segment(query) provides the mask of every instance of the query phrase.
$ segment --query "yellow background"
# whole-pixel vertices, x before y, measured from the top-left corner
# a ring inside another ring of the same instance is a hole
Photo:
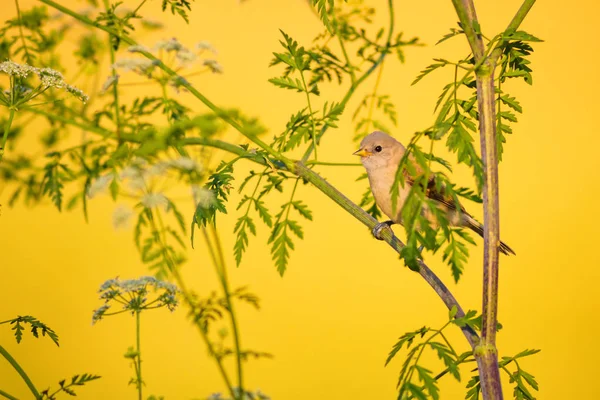
[[[533,54],[534,86],[512,83],[507,90],[520,99],[525,111],[509,140],[501,168],[501,236],[519,255],[501,258],[499,319],[505,327],[498,336],[499,353],[508,356],[526,348],[542,348],[542,352],[522,364],[540,380],[539,399],[599,399],[597,331],[599,327],[597,212],[599,138],[597,116],[600,105],[598,2],[539,1],[532,10],[522,28],[544,39]],[[250,249],[238,270],[230,253],[228,259],[233,287],[248,285],[263,301],[260,313],[238,305],[244,347],[275,354],[274,360],[249,361],[246,368],[246,387],[259,388],[275,399],[394,398],[400,359],[384,368],[384,359],[399,335],[424,325],[440,326],[448,313],[430,288],[415,274],[407,270],[387,246],[371,238],[366,228],[313,188],[302,185],[300,194],[312,207],[316,221],[305,225],[306,240],[297,242],[286,276],[280,279],[271,262],[264,230],[260,238],[251,238]],[[90,202],[90,223],[85,225],[81,212],[59,213],[49,203],[33,209],[5,206],[10,190],[2,190],[0,225],[0,321],[28,313],[47,323],[60,334],[61,347],[28,336],[17,346],[7,325],[0,326],[0,341],[28,372],[40,390],[55,385],[58,380],[83,371],[102,375],[102,379],[78,390],[80,399],[135,398],[134,387],[126,385],[133,372],[122,355],[134,339],[134,320],[123,314],[91,326],[91,312],[100,304],[95,291],[104,280],[116,276],[127,278],[148,274],[134,249],[131,230],[114,231],[110,220],[114,205],[104,197]],[[158,0],[145,4],[143,14],[162,18],[169,29],[138,38],[148,45],[161,38],[176,37],[188,45],[207,39],[216,46],[225,74],[192,79],[197,88],[220,106],[238,106],[248,114],[259,116],[272,134],[279,133],[290,115],[305,101],[298,94],[274,88],[267,80],[280,72],[267,67],[273,51],[278,51],[279,27],[306,46],[322,27],[302,0],[196,1],[189,26],[160,11]],[[413,87],[409,83],[433,57],[463,55],[467,49],[463,37],[443,46],[432,46],[457,20],[450,1],[396,1],[397,27],[409,36],[419,36],[427,47],[407,49],[407,64],[402,66],[396,60],[386,63],[382,86],[399,108],[399,126],[392,133],[405,143],[414,131],[431,125],[433,104],[448,75],[443,72]],[[145,392],[173,399],[203,398],[225,388],[195,329],[187,322],[184,308],[172,314],[162,310],[142,315]],[[452,284],[449,269],[435,256],[426,261],[445,280],[465,308],[480,308],[481,247],[475,249],[460,285]],[[355,97],[338,128],[327,133],[319,156],[330,161],[354,162],[350,115],[358,103]],[[483,32],[493,34],[504,28],[519,6],[519,1],[476,1]],[[190,260],[184,267],[185,276],[197,291],[207,294],[218,286],[202,245],[189,252]],[[323,167],[320,174],[357,202],[366,184],[354,181],[360,170]],[[27,389],[7,363],[0,360],[0,388],[20,397],[29,399]],[[465,367],[461,385],[443,378],[444,399],[462,399],[470,371]],[[221,218],[225,248],[232,248],[234,218]],[[14,15],[14,2],[3,0],[2,18]],[[206,109],[198,100],[185,97],[186,104],[199,113]],[[381,13],[377,23],[384,24],[385,1],[370,1]],[[340,99],[343,91],[325,89],[323,99]],[[459,168],[454,179],[469,184],[469,172]],[[462,350],[467,349],[465,340],[456,332],[451,335]],[[81,9],[83,2],[63,0],[62,4]],[[362,90],[370,90],[375,80],[372,76]],[[476,205],[471,212],[482,217]],[[25,133],[36,137],[35,128]],[[512,393],[505,382],[507,398]]]

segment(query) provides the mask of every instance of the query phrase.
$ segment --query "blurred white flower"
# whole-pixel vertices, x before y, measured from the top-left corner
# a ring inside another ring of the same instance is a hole
[[[207,59],[209,60],[204,60],[203,65],[208,67],[213,73],[223,73],[223,68],[217,61],[212,59]]]
[[[112,68],[122,69],[126,71],[132,71],[141,74],[146,75],[150,75],[159,61],[139,58],[129,59],[127,58],[118,60],[113,64]]]
[[[193,52],[186,48],[182,48],[181,50],[176,53],[176,57],[179,62],[183,64],[188,64],[193,62],[197,60],[197,55],[193,53]]]
[[[145,174],[147,176],[160,176],[165,174],[169,166],[170,165],[166,162],[158,162],[156,163],[151,165],[147,170]]]
[[[215,196],[213,192],[201,186],[197,185],[192,185],[192,194],[195,204],[200,206],[204,208],[207,208],[214,204]]]
[[[101,93],[105,93],[112,85],[118,82],[120,76],[118,74],[116,75],[110,75],[104,83],[101,89]]]
[[[113,180],[114,178],[113,174],[107,174],[102,176],[101,176],[94,180],[89,187],[87,193],[87,197],[91,198],[95,197],[98,193],[104,192]]]
[[[175,38],[170,38],[172,39],[165,40],[161,40],[156,43],[154,47],[155,51],[156,50],[175,51],[180,51],[183,47],[183,45]]]
[[[196,48],[201,51],[206,50],[210,51],[211,52],[216,55],[217,54],[218,54],[217,50],[214,47],[210,42],[204,40],[197,43]]]
[[[199,171],[201,168],[199,164],[194,160],[188,157],[181,157],[170,161],[170,165],[176,168],[188,171],[195,171],[193,170]]]
[[[146,193],[141,197],[141,202],[146,208],[164,207],[165,211],[169,209],[169,201],[165,195],[161,193]]]
[[[150,52],[150,49],[142,45],[131,45],[133,46],[129,46],[127,50],[130,52],[134,53],[141,52]]]
[[[131,217],[133,216],[133,211],[128,207],[123,205],[119,205],[113,212],[113,225],[115,229],[127,226]]]

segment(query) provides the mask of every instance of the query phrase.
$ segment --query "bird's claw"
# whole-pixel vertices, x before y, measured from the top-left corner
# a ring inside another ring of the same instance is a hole
[[[379,223],[372,229],[372,233],[375,238],[379,240],[383,240],[383,237],[381,236],[383,228],[384,229],[391,229],[390,226],[395,223],[392,221],[386,221],[384,222]]]

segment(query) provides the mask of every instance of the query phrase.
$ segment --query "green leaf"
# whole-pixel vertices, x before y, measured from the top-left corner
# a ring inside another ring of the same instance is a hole
[[[394,345],[387,358],[385,363],[386,367],[389,363],[395,356],[403,347],[405,344],[407,349],[411,346],[415,338],[419,336],[422,338],[431,329],[425,326],[415,331],[406,333],[401,336],[396,344]]]
[[[456,36],[464,33],[465,32],[461,29],[451,28],[450,33],[444,35],[436,44],[437,45],[447,40]]]
[[[510,41],[510,40],[514,41],[533,42],[542,42],[544,41],[524,31],[505,31],[502,35],[502,39],[506,41]]]
[[[299,201],[294,201],[290,203],[297,212],[306,219],[311,220],[312,222],[313,216],[312,218],[312,213],[305,204],[303,204],[301,200],[297,200]]]
[[[289,77],[283,77],[279,78],[272,78],[268,80],[276,86],[287,89],[295,90],[298,92],[304,92],[304,88],[302,82],[298,79],[293,79]]]
[[[260,217],[263,221],[268,227],[272,227],[272,218],[268,210],[264,204],[264,202],[260,200],[255,200],[254,205],[255,203],[255,208],[258,213]]]
[[[47,336],[59,347],[58,336],[55,331],[40,321],[36,318],[31,316],[19,316],[11,321],[10,319],[10,324],[13,325],[12,330],[16,331],[14,333],[17,343],[21,343],[24,328],[23,323],[30,325],[32,334],[35,338],[39,338],[40,331],[43,336],[49,335]]]
[[[430,397],[434,400],[439,400],[439,388],[437,387],[437,383],[432,374],[431,371],[425,368],[415,364],[415,368],[418,374],[420,381],[422,381]]]
[[[433,60],[438,62],[431,64],[424,69],[420,73],[410,85],[414,85],[424,78],[426,76],[437,69],[438,69],[445,66],[449,63],[447,60],[441,59],[435,59]]]
[[[334,6],[334,0],[311,0],[311,4],[315,7],[321,20],[326,28],[330,32],[328,33],[334,34],[334,27],[333,27],[331,14],[333,10]]]
[[[471,377],[466,387],[468,389],[467,394],[465,398],[467,400],[479,400],[480,398],[481,387],[480,384],[480,379],[478,375]]]
[[[442,360],[444,364],[447,368],[449,373],[453,375],[460,382],[460,375],[458,366],[457,361],[457,355],[453,353],[453,351],[443,343],[430,341],[428,344],[434,350],[435,350],[440,360]]]
[[[406,382],[403,386],[400,391],[399,400],[402,400],[406,398],[412,398],[420,400],[428,400],[428,399],[423,390],[418,386],[410,382]],[[408,396],[402,396],[405,392]]]

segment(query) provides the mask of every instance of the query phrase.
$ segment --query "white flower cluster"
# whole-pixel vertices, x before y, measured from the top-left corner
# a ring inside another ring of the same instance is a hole
[[[145,192],[147,186],[146,181],[151,178],[164,175],[169,169],[190,173],[200,173],[202,170],[202,166],[192,159],[188,157],[181,157],[179,158],[162,161],[156,163],[150,164],[145,160],[141,158],[134,159],[131,164],[123,169],[120,174],[108,173],[99,177],[94,180],[88,189],[87,193],[88,197],[92,198],[98,194],[107,190],[111,183],[115,180],[123,182],[127,182],[128,186],[131,190]]]
[[[136,312],[152,308],[167,307],[170,311],[174,311],[178,304],[177,296],[178,288],[172,283],[160,280],[150,276],[145,276],[137,279],[121,280],[117,278],[108,280],[103,283],[99,289],[100,299],[106,302],[93,312],[92,323],[95,323],[103,318],[112,305],[108,304],[112,301],[119,303],[123,306],[122,310]],[[152,301],[148,301],[148,295],[151,289],[158,295]]]
[[[138,58],[127,58],[123,59],[117,60],[113,66],[113,68],[136,72],[136,73],[150,77],[154,69],[159,63],[158,61],[154,60]]]
[[[175,38],[165,40],[160,40],[154,45],[152,50],[159,53],[164,52],[174,54],[176,60],[184,67],[199,60],[199,55],[205,51],[209,51],[216,55],[217,53],[216,49],[207,41],[202,41],[196,45],[196,50],[198,50],[198,54],[186,47]],[[116,62],[113,67],[135,72],[150,77],[154,68],[158,64],[154,61],[145,59],[123,59]],[[207,67],[214,73],[223,73],[223,68],[215,59],[203,59],[201,64]],[[141,45],[132,45],[127,50],[132,53],[150,53],[151,49]]]
[[[26,64],[20,64],[10,61],[5,61],[0,63],[0,72],[3,72],[13,77],[23,79],[28,77],[31,75],[36,75],[41,81],[41,89],[55,88],[64,90],[76,97],[84,103],[89,100],[89,96],[79,89],[66,83],[62,74],[59,72],[50,68],[38,68],[30,66]]]

